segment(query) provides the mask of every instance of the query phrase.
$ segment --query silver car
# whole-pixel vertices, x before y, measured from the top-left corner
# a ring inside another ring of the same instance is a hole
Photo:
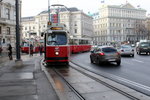
[[[116,62],[118,66],[119,66],[121,62],[121,58],[120,53],[117,51],[118,50],[113,47],[109,46],[100,46],[96,48],[92,51],[91,52],[90,57],[91,63],[95,63],[100,64],[104,62]]]
[[[119,51],[122,56],[125,55],[134,57],[134,48],[133,48],[129,45],[121,45],[120,49],[119,50]]]

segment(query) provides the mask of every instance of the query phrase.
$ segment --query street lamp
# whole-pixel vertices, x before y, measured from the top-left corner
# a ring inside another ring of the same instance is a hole
[[[20,0],[16,0],[16,6],[15,4],[16,12],[16,60],[20,60],[21,56],[20,58],[20,32],[19,34],[20,30],[19,19],[19,2],[18,1]]]

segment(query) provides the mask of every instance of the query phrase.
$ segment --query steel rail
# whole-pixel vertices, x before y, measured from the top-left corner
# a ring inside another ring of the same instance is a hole
[[[86,100],[74,87],[61,75],[54,67],[52,68],[57,74],[58,75],[64,80],[64,81],[69,88],[78,96],[80,100]]]
[[[83,74],[88,77],[98,82],[99,83],[103,84],[104,86],[108,87],[113,90],[129,98],[133,100],[141,100],[138,98],[133,96],[126,92],[122,91],[122,90],[115,87],[99,79],[84,72],[72,66],[69,66],[72,68]],[[97,75],[98,75],[100,74],[94,73],[94,72],[82,67],[82,66],[79,65],[75,63],[71,62],[72,63],[76,65],[77,66],[78,66],[83,69],[88,71]],[[102,77],[103,77],[103,76],[102,75]]]

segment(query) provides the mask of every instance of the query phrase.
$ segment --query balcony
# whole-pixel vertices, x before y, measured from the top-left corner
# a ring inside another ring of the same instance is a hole
[[[5,24],[6,23],[6,19],[4,18],[0,18],[0,24]]]
[[[14,25],[15,27],[15,20],[9,20],[5,18],[0,18],[0,24],[7,25]]]

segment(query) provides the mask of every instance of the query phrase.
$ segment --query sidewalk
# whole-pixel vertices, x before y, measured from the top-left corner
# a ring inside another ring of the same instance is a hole
[[[15,61],[13,60],[11,61],[7,60],[7,62],[3,63],[0,64],[0,100],[58,100],[58,98],[51,85],[47,79],[44,73],[41,69],[41,64],[40,62],[42,58],[40,56],[34,55],[33,57],[29,57],[29,55],[23,55],[22,58],[23,62],[23,66],[21,67],[16,67],[15,65]],[[1,57],[0,59],[2,60]],[[6,59],[5,57],[4,59]]]

